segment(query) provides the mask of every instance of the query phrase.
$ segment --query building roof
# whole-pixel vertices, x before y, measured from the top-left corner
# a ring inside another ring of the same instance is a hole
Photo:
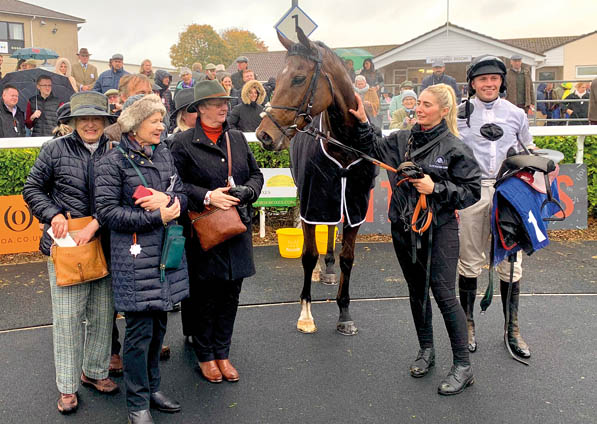
[[[77,23],[85,23],[84,19],[58,12],[18,0],[2,0],[0,3],[0,13],[19,15],[24,16],[34,16],[38,18],[45,18],[66,21],[71,21]]]
[[[556,36],[552,37],[535,37],[511,39],[502,39],[501,41],[507,44],[526,50],[541,54],[548,50],[564,45],[581,37],[582,36]]]
[[[261,81],[265,81],[272,77],[276,77],[279,71],[283,69],[287,50],[282,51],[260,52],[246,53],[242,53],[242,55],[247,57],[248,61],[248,69],[253,70],[255,73],[257,79]],[[227,67],[227,72],[231,73],[231,74],[237,71],[237,67],[235,61]]]

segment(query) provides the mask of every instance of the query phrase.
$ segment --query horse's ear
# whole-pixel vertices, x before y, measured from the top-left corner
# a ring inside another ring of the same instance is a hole
[[[297,26],[296,29],[297,35],[300,43],[304,45],[306,47],[311,50],[316,50],[316,48],[312,41],[306,36],[304,32],[300,26]]]
[[[286,50],[290,50],[290,49],[294,43],[289,39],[285,37],[280,31],[277,32],[278,38],[281,43],[286,49]]]

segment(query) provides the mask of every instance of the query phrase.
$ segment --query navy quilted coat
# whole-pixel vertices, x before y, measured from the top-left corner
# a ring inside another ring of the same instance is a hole
[[[100,160],[96,168],[96,208],[100,223],[111,229],[111,264],[115,309],[122,312],[159,311],[168,311],[177,303],[188,296],[188,278],[186,258],[183,257],[180,267],[174,270],[167,270],[165,282],[161,282],[159,266],[165,230],[159,210],[149,212],[134,204],[132,195],[137,186],[143,184],[136,171],[119,149],[114,148]],[[157,144],[150,160],[131,147],[125,133],[121,139],[120,146],[135,163],[145,178],[149,187],[167,194],[174,200],[175,196],[179,198],[182,210],[186,210],[187,199],[182,182],[178,176],[170,152],[164,143]],[[141,247],[141,251],[135,258],[130,251],[135,232],[137,242]],[[174,178],[174,186],[172,190],[167,190]]]

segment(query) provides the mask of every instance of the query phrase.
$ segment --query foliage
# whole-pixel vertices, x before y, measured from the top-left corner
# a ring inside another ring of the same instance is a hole
[[[263,41],[258,38],[255,34],[249,31],[238,28],[230,28],[221,32],[221,36],[225,43],[233,59],[237,57],[242,53],[257,52],[266,52],[267,48]]]
[[[30,170],[34,163],[36,158],[39,153],[39,149],[33,148],[28,149],[4,149],[0,150],[0,195],[10,195],[21,194],[25,182]]]
[[[597,217],[597,136],[590,136],[585,139],[583,163],[587,165],[587,173],[588,209],[589,215]],[[546,148],[556,150],[564,153],[565,157],[562,163],[575,163],[575,158],[577,147],[577,136],[559,137],[551,136],[549,137],[535,137],[534,140],[536,145],[541,148]]]
[[[277,152],[265,150],[259,143],[249,143],[251,149],[253,153],[260,168],[290,168],[290,162],[289,151],[285,150]]]
[[[190,67],[194,62],[211,63],[228,63],[232,61],[232,55],[226,44],[213,28],[211,25],[203,25],[193,24],[188,26],[184,32],[180,33],[178,43],[171,46],[170,51],[170,57],[173,65],[180,67],[185,66]]]

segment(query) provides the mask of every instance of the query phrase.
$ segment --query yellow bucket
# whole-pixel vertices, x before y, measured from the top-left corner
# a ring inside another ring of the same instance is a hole
[[[317,225],[315,233],[316,237],[316,242],[318,253],[324,255],[327,253],[328,231],[328,225]],[[335,227],[334,232],[334,240],[333,247],[335,250],[336,236],[337,238],[338,227]]]
[[[301,257],[303,248],[303,231],[299,228],[282,228],[275,231],[278,237],[278,244],[280,255],[285,258],[297,258]]]

